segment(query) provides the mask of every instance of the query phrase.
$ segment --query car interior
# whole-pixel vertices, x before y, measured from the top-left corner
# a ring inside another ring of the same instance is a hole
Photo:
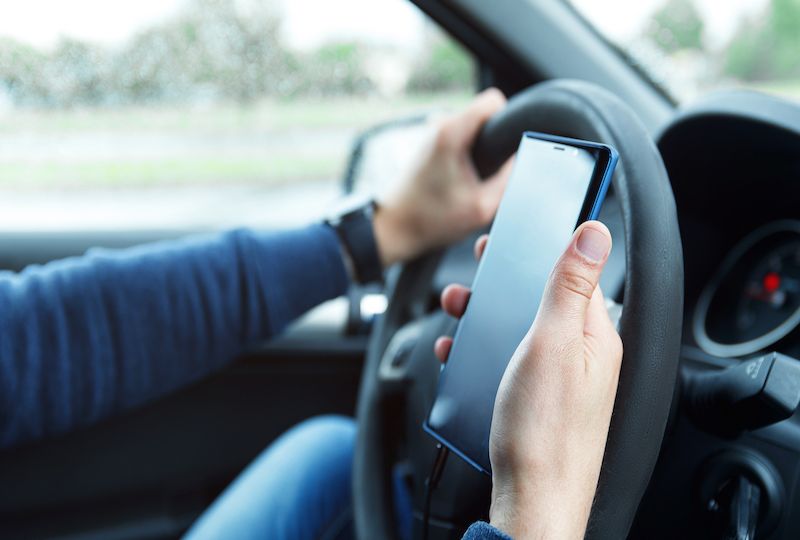
[[[714,91],[680,105],[571,4],[560,0],[411,0],[430,22],[454,38],[478,65],[476,91],[494,85],[510,96],[509,108],[487,124],[472,150],[477,168],[486,174],[512,154],[522,130],[535,130],[615,144],[621,161],[601,217],[613,234],[615,248],[602,280],[603,291],[621,307],[619,326],[625,348],[622,377],[598,493],[587,533],[588,538],[800,538],[800,371],[800,188],[800,102],[751,90]],[[435,336],[453,332],[456,323],[439,310],[438,295],[448,283],[470,284],[476,268],[471,247],[478,233],[458,244],[388,271],[384,284],[360,288],[300,319],[279,339],[256,345],[219,373],[140,408],[79,431],[0,452],[0,536],[11,538],[178,538],[240,471],[286,429],[314,415],[333,413],[357,417],[360,425],[353,486],[356,528],[360,538],[398,538],[392,517],[391,472],[400,464],[414,499],[414,538],[422,538],[426,479],[435,453],[435,441],[422,431],[440,371],[431,351]],[[94,246],[123,247],[184,235],[186,230],[131,230],[0,230],[0,268],[12,271],[81,253]],[[431,500],[430,538],[460,538],[468,524],[488,517],[490,479],[452,457]],[[396,120],[372,127],[355,140],[341,183],[343,193],[373,190],[369,171],[401,137],[423,140],[426,116],[399,116]],[[371,308],[385,298],[385,310]]]

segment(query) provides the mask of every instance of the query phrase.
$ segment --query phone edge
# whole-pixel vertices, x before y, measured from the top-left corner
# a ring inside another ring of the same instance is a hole
[[[619,155],[615,148],[606,144],[531,131],[524,131],[520,139],[520,143],[527,137],[567,144],[571,146],[586,147],[603,150],[609,153],[605,170],[601,179],[594,202],[586,220],[580,222],[578,226],[586,221],[597,219],[610,186],[614,171],[619,160]],[[491,476],[491,472],[482,466],[472,458],[468,457],[465,453],[432,428],[428,422],[430,411],[428,411],[422,426],[424,431],[440,443],[448,448],[448,450],[482,473]],[[453,337],[454,342],[458,335],[461,325],[459,323]],[[477,279],[480,269],[480,263],[472,282]]]

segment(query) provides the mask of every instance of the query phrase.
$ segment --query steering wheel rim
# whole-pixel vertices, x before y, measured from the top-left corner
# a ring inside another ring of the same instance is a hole
[[[556,80],[534,86],[513,97],[506,108],[486,123],[473,146],[473,161],[483,177],[495,170],[516,150],[522,131],[532,130],[607,143],[617,148],[621,156],[613,184],[622,212],[625,241],[626,275],[623,307],[619,327],[625,350],[615,406],[596,498],[586,537],[593,539],[618,539],[627,536],[657,459],[670,410],[678,366],[683,307],[683,270],[681,242],[673,194],[661,157],[647,132],[632,110],[614,95],[590,83],[572,80]],[[386,428],[387,403],[410,385],[397,384],[403,377],[388,380],[378,372],[402,323],[421,317],[441,253],[432,253],[397,269],[386,282],[390,305],[372,333],[363,374],[358,407],[359,432],[356,445],[353,479],[355,524],[358,538],[393,538],[397,536],[391,501],[392,486],[390,449],[396,442]],[[414,350],[435,366],[431,351]]]

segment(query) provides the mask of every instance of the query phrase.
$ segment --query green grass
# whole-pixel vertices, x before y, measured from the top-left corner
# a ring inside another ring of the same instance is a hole
[[[469,94],[454,94],[407,96],[396,98],[361,98],[349,97],[284,101],[280,100],[267,100],[247,105],[222,104],[211,106],[165,106],[110,108],[83,108],[67,110],[16,110],[6,114],[0,114],[0,132],[17,133],[21,130],[45,133],[92,131],[116,131],[203,132],[282,131],[291,129],[348,128],[366,127],[389,119],[435,109],[459,109],[470,100]]]
[[[342,173],[347,157],[350,138],[356,133],[380,122],[425,111],[462,108],[469,100],[468,94],[405,97],[394,99],[365,99],[347,98],[293,101],[264,101],[247,106],[221,105],[210,107],[140,107],[61,110],[13,110],[0,115],[0,136],[12,140],[21,135],[26,142],[25,150],[39,148],[43,155],[41,159],[17,158],[10,152],[0,159],[0,186],[4,189],[63,189],[171,186],[203,184],[272,184],[338,177]],[[147,138],[152,133],[178,142],[176,149],[160,148]],[[58,145],[63,141],[84,144],[78,157],[71,155]],[[131,145],[144,157],[132,160],[127,145]],[[324,130],[328,146],[316,142],[315,136]],[[265,142],[263,148],[250,144],[255,135]],[[102,145],[93,159],[93,144]],[[113,159],[116,152],[125,157]],[[223,145],[215,145],[216,136]]]
[[[317,156],[305,157],[288,155],[259,158],[235,158],[215,157],[137,161],[93,161],[66,163],[44,161],[34,163],[0,162],[0,187],[18,189],[45,188],[51,187],[72,188],[139,186],[145,187],[189,185],[254,184],[260,183],[273,185],[282,183],[330,177],[342,169],[342,161],[334,156]]]
[[[774,81],[763,83],[754,83],[752,87],[757,90],[779,95],[788,98],[796,100],[800,100],[800,79],[794,79],[796,80],[778,81]]]

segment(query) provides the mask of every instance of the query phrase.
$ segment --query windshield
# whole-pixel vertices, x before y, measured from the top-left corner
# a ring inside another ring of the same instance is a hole
[[[800,0],[640,0],[633,2],[626,0],[570,0],[576,9],[607,38],[622,50],[678,101],[686,101],[711,90],[726,88],[751,88],[800,100]]]
[[[147,0],[112,2],[104,0],[26,0],[5,11],[0,19],[0,232],[41,230],[200,229],[245,225],[282,228],[319,218],[340,197],[353,143],[360,133],[382,122],[459,108],[468,102],[475,88],[475,60],[407,0]],[[402,165],[373,171],[372,178],[384,185],[401,178],[414,163],[414,150],[425,141],[419,135],[389,154]]]

